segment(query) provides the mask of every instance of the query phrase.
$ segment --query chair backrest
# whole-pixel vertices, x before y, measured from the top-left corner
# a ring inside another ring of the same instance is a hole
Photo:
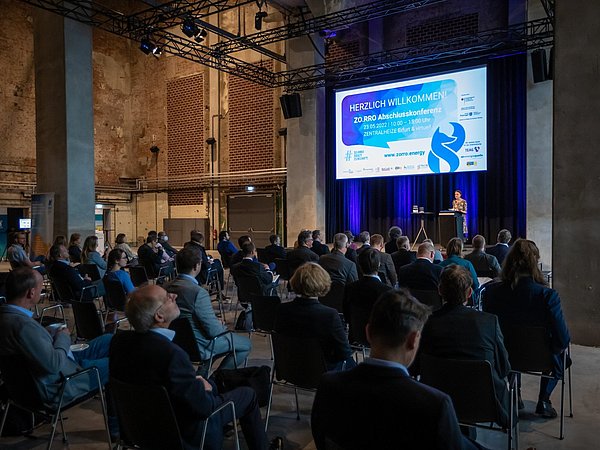
[[[27,362],[26,358],[21,355],[2,355],[0,358],[0,377],[7,392],[9,397],[14,403],[30,410],[44,410],[43,403],[35,380],[32,375],[32,371]]]
[[[123,284],[119,280],[115,279],[110,279],[105,276],[102,281],[105,288],[105,293],[104,300],[110,309],[120,311],[124,311],[125,305],[127,301],[127,296],[124,289]]]
[[[70,303],[76,300],[78,300],[70,285],[63,279],[59,277],[49,277],[52,285],[53,294],[55,299],[61,302],[65,302]]]
[[[82,276],[84,276],[87,274],[92,281],[96,281],[101,279],[101,278],[98,266],[95,264],[79,264],[77,267]]]
[[[272,333],[272,337],[274,357],[274,368],[276,380],[284,380],[288,382],[304,388],[313,389],[317,387],[322,374],[327,371],[327,367],[320,343],[316,338],[301,338],[289,336],[278,333]]]
[[[280,279],[285,280],[289,280],[291,277],[291,271],[288,260],[283,258],[275,258],[274,262],[275,262],[277,272],[280,276]]]
[[[273,259],[269,253],[263,248],[256,248],[257,256],[258,261],[262,263],[268,264],[274,261],[273,260]]]
[[[10,272],[0,272],[0,296],[5,296],[5,288],[6,280]]]
[[[125,383],[114,378],[110,378],[111,392],[118,418],[121,438],[128,446],[135,446],[147,450],[161,450],[165,449],[180,450],[184,448],[176,418],[166,389],[160,385],[140,385]]]
[[[496,402],[495,391],[492,375],[492,368],[490,362],[483,360],[461,360],[440,358],[424,354],[420,354],[421,382],[440,390],[451,397],[459,422],[475,423],[480,422],[492,422],[500,420]]]
[[[242,276],[234,273],[234,277],[236,284],[238,288],[238,295],[241,302],[250,302],[252,296],[263,296],[263,287],[258,276]]]
[[[550,336],[544,327],[518,326],[509,326],[503,325],[502,332],[504,336],[504,343],[508,353],[511,367],[512,370],[524,372],[540,372],[553,370],[553,354],[551,350]]]
[[[337,282],[332,282],[330,290],[324,297],[319,297],[319,302],[326,306],[336,309],[339,313],[343,313],[343,303],[345,292],[345,285]]]
[[[202,360],[194,334],[192,326],[188,318],[180,317],[171,322],[169,328],[176,332],[173,342],[183,349],[189,356],[191,361],[194,363],[200,363]]]
[[[272,332],[274,326],[275,320],[279,306],[281,303],[281,299],[277,296],[252,296],[251,298],[253,322],[253,329],[268,332]]]
[[[223,252],[219,251],[219,253],[221,260],[223,268],[230,268],[231,266],[230,262],[231,260],[231,256]]]
[[[418,300],[422,303],[431,307],[434,311],[442,307],[442,299],[437,290],[422,290],[410,289],[410,293]]]
[[[72,305],[77,335],[80,338],[90,340],[102,335],[104,333],[104,329],[100,312],[98,311],[94,302],[84,302],[74,301]]]
[[[143,265],[139,265],[135,266],[129,266],[129,271],[134,287],[138,287],[148,283],[149,281],[148,275]]]

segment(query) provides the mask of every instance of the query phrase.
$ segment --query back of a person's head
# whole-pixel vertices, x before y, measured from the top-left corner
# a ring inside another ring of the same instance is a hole
[[[373,307],[369,321],[369,334],[372,346],[377,345],[383,346],[387,348],[397,348],[402,346],[411,332],[421,331],[431,312],[430,308],[412,297],[408,291],[404,290],[390,290],[381,295]]]
[[[123,233],[119,233],[116,237],[115,242],[117,243],[115,244],[120,244],[125,243],[125,239],[126,235]]]
[[[299,246],[305,245],[308,240],[312,238],[312,234],[311,231],[307,230],[302,230],[298,235],[297,241]]]
[[[355,242],[369,243],[370,239],[370,233],[367,231],[362,231],[355,240],[357,241]]]
[[[109,269],[111,268],[120,261],[124,253],[125,253],[122,249],[118,248],[114,248],[109,252],[107,260],[107,266]]]
[[[472,244],[473,248],[477,250],[481,250],[485,248],[486,243],[485,238],[481,235],[475,235],[472,240]]]
[[[348,243],[348,237],[343,233],[338,233],[334,235],[334,239],[333,246],[334,250],[340,250],[347,247]]]
[[[131,293],[130,298],[125,307],[125,313],[129,322],[137,332],[146,332],[151,329],[154,323],[154,315],[163,302],[161,298],[161,294],[163,289],[155,285],[149,285],[138,288]]]
[[[446,249],[447,256],[450,257],[454,255],[461,257],[462,257],[463,245],[463,241],[459,238],[452,238],[448,243]]]
[[[290,281],[293,291],[302,296],[309,297],[323,297],[329,292],[331,285],[331,278],[327,271],[319,265],[315,263],[308,262],[300,266],[294,273]]]
[[[321,235],[321,231],[317,229],[315,230],[313,230],[312,235],[313,240],[315,240],[320,239]]]
[[[158,235],[157,231],[153,230],[151,230],[148,232],[148,236],[151,236],[158,237]]]
[[[439,292],[443,300],[447,303],[454,305],[463,305],[467,300],[467,294],[472,285],[473,280],[468,270],[461,266],[454,264],[445,267],[440,275]]]
[[[204,240],[204,236],[200,231],[196,230],[192,230],[190,233],[190,240],[195,242],[202,243]]]
[[[187,246],[178,252],[175,258],[176,262],[176,266],[178,273],[187,274],[191,273],[194,269],[194,267],[201,264],[201,260],[200,249],[194,246]]]
[[[503,262],[501,276],[502,280],[509,282],[513,288],[516,285],[520,277],[531,276],[537,283],[546,284],[545,280],[538,266],[540,255],[538,247],[533,241],[525,239],[517,239],[509,250]]]
[[[406,236],[399,236],[396,241],[397,248],[400,249],[410,250],[410,241],[408,237]]]
[[[417,251],[417,256],[420,257],[430,257],[431,253],[435,251],[435,247],[431,243],[427,242],[423,242],[418,246]]]
[[[497,242],[507,244],[512,238],[510,231],[506,229],[501,229],[503,230],[500,230],[497,236]]]
[[[66,236],[62,235],[57,235],[54,240],[53,245],[59,244],[57,245],[63,245],[67,246],[68,244],[68,240],[67,242]]]
[[[85,251],[91,251],[95,250],[97,246],[98,240],[97,236],[87,236],[84,242],[83,249]]]
[[[248,257],[252,256],[255,251],[256,248],[254,243],[250,241],[246,241],[248,242],[244,242],[241,246],[241,250],[244,257]]]
[[[354,237],[353,233],[349,230],[347,230],[343,233],[347,236],[348,240],[348,243],[352,243],[354,241]]]
[[[270,234],[269,240],[271,244],[275,244],[279,238],[279,236],[275,234],[271,235]]]
[[[72,233],[69,240],[69,246],[74,245],[76,245],[76,242],[81,239],[81,234],[79,233]],[[117,237],[118,239],[118,236]]]
[[[400,227],[396,226],[392,226],[388,231],[388,235],[390,240],[392,241],[396,241],[402,234],[402,230]]]
[[[375,247],[383,246],[384,242],[384,239],[382,235],[378,234],[375,234],[370,237],[370,245],[371,245]]]
[[[238,245],[240,249],[246,241],[247,242],[251,241],[251,237],[248,235],[243,235],[238,238]]]
[[[7,302],[11,303],[25,296],[27,291],[35,287],[38,282],[36,271],[28,267],[20,267],[9,272],[5,282],[6,297]]]
[[[366,250],[361,252],[358,256],[358,263],[361,270],[363,274],[370,275],[377,274],[378,270],[379,270],[381,257],[380,252],[373,248],[367,248]]]
[[[224,230],[219,233],[219,241],[222,241],[226,239],[228,234],[228,231]]]
[[[157,236],[152,235],[148,235],[146,239],[146,243],[150,244],[150,243],[158,241],[157,240]]]

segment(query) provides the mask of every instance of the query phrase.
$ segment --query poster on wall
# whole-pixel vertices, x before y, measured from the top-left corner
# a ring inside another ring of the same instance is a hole
[[[40,255],[46,255],[53,241],[54,229],[53,231],[54,219],[54,193],[41,193],[32,195],[31,206],[31,214],[32,220],[31,227],[30,252],[32,257]]]

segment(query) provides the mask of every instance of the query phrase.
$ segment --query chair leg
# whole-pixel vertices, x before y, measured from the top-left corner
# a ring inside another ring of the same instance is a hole
[[[272,335],[269,333],[267,337],[268,337],[269,349],[270,347],[271,360],[274,360],[274,355],[272,339]]]
[[[561,396],[560,417],[560,428],[559,439],[562,440],[564,439],[564,402],[565,380],[565,375],[563,371],[563,375],[561,379]]]
[[[298,389],[294,388],[295,399],[296,403],[297,420],[300,420],[299,407],[298,395],[297,390]]]
[[[267,431],[268,425],[269,423],[270,413],[272,405],[273,390],[274,384],[273,382],[274,380],[272,375],[271,379],[269,395],[269,399],[268,404],[265,421],[265,434]]]
[[[571,373],[571,368],[569,368],[568,371],[568,380],[569,400],[569,407],[570,412],[569,417],[573,418],[573,412],[572,393]]]
[[[2,421],[0,425],[0,436],[1,438],[2,434],[7,416],[10,405],[10,401],[7,401],[5,407],[4,406],[4,411],[2,417]]]
[[[56,431],[56,429],[60,414],[57,413],[57,414],[52,417],[51,430],[51,434],[48,442],[47,449],[47,450],[51,450],[52,445]]]

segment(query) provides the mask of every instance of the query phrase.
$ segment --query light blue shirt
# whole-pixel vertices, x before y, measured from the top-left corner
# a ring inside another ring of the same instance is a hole
[[[32,318],[34,313],[28,309],[22,307],[14,304],[7,303],[6,306],[16,310],[25,314],[29,317]]]
[[[379,281],[381,282],[381,278],[378,275],[374,274],[366,274],[362,276],[368,277],[375,278]]]
[[[197,285],[199,284],[197,280],[197,279],[192,276],[188,274],[180,273],[179,276],[184,278],[192,282]]]
[[[149,330],[165,337],[171,341],[172,341],[175,335],[175,331],[167,328],[152,328]]]
[[[385,360],[374,358],[365,358],[365,364],[367,364],[384,367],[389,367],[399,369],[403,371],[407,376],[411,376],[410,375],[407,368],[403,364],[393,361]]]

